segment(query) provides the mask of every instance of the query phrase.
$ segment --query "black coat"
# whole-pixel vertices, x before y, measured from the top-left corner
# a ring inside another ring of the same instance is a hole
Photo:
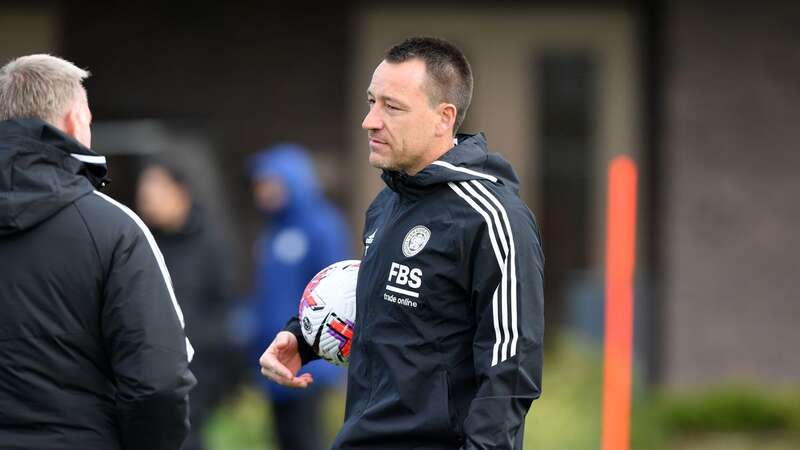
[[[360,267],[357,290],[357,314],[349,367],[345,422],[335,442],[334,449],[420,449],[430,450],[479,449],[522,449],[523,423],[531,402],[541,394],[543,320],[543,256],[535,218],[518,196],[516,176],[508,163],[497,155],[487,153],[484,136],[460,136],[459,144],[415,176],[384,171],[383,178],[387,185],[368,208],[364,233],[365,254]],[[292,320],[287,328],[299,336],[299,325]],[[299,338],[305,357],[310,353],[303,339]]]
[[[161,253],[149,231],[133,212],[97,190],[103,183],[106,161],[56,129],[36,119],[0,121],[0,347],[0,449],[179,449],[188,429],[188,392],[196,382],[187,367],[192,351],[183,331],[183,321]]]

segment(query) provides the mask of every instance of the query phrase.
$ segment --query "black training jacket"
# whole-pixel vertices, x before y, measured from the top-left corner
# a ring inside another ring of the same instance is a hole
[[[0,449],[178,449],[188,430],[188,392],[196,382],[187,365],[192,351],[182,329],[182,319],[160,251],[147,228],[133,212],[95,189],[105,184],[105,160],[55,128],[37,119],[0,121]]]
[[[518,196],[517,179],[510,165],[498,155],[487,153],[484,135],[459,137],[459,143],[441,158],[414,176],[388,171],[382,174],[387,186],[367,210],[364,234],[365,251],[358,276],[356,329],[350,356],[345,421],[333,449],[521,450],[525,415],[541,391],[543,320],[543,260],[538,227],[532,214]],[[300,336],[299,324],[293,319],[286,328]],[[311,353],[303,338],[299,337],[305,361]]]

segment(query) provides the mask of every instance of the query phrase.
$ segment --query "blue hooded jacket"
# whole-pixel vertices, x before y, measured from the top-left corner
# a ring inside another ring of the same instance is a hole
[[[256,267],[256,278],[253,306],[258,323],[252,348],[257,358],[292,316],[297,315],[299,301],[306,285],[321,269],[335,262],[351,257],[349,232],[341,213],[323,197],[310,157],[302,147],[294,144],[278,144],[255,155],[249,160],[251,178],[255,181],[262,179],[279,179],[285,187],[287,198],[281,209],[267,215],[267,224],[255,247]],[[311,372],[315,381],[312,386],[323,387],[343,379],[344,370],[324,361],[316,361],[301,370]],[[270,393],[274,401],[279,402],[304,393],[295,389],[286,388],[262,378],[262,384]]]

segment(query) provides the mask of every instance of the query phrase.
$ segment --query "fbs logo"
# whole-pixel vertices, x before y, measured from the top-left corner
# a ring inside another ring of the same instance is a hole
[[[403,254],[407,257],[411,257],[419,253],[426,245],[431,235],[430,231],[427,227],[420,225],[414,227],[408,232],[403,241],[402,248]]]
[[[417,301],[410,298],[419,299],[420,294],[417,290],[421,287],[422,281],[422,271],[418,268],[412,268],[398,263],[392,262],[389,273],[388,282],[385,287],[386,290],[401,295],[399,296],[384,292],[384,299],[392,303],[415,308],[419,305]]]
[[[389,282],[393,282],[399,285],[406,286],[416,289],[421,286],[422,278],[422,271],[418,268],[411,268],[407,266],[393,262],[390,268],[388,280]]]

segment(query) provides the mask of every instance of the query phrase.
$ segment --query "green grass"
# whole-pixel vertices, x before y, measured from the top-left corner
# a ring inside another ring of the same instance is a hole
[[[233,399],[219,409],[205,431],[206,440],[211,450],[278,450],[271,424],[271,411],[269,403],[265,401],[263,394],[254,387],[244,386]],[[343,420],[344,414],[344,391],[332,391],[324,394],[324,424],[326,443],[331,444]]]
[[[560,339],[546,353],[544,366],[542,396],[533,403],[526,420],[525,448],[541,450],[566,450],[599,449],[601,389],[602,379],[601,353],[573,340]]]
[[[672,432],[687,433],[711,431],[716,432],[768,432],[786,430],[800,431],[800,396],[790,391],[786,392],[744,385],[729,384],[697,392],[686,392],[664,396],[657,406],[662,422]]]
[[[264,450],[268,442],[273,442],[272,428],[267,425],[270,418],[270,411],[267,403],[263,401],[261,394],[252,387],[244,387],[239,392],[237,396],[217,411],[205,431],[206,442],[211,449],[222,450]]]
[[[775,433],[726,432],[724,433],[700,433],[675,438],[671,440],[672,448],[678,450],[797,450],[800,446],[800,434],[779,432]]]

